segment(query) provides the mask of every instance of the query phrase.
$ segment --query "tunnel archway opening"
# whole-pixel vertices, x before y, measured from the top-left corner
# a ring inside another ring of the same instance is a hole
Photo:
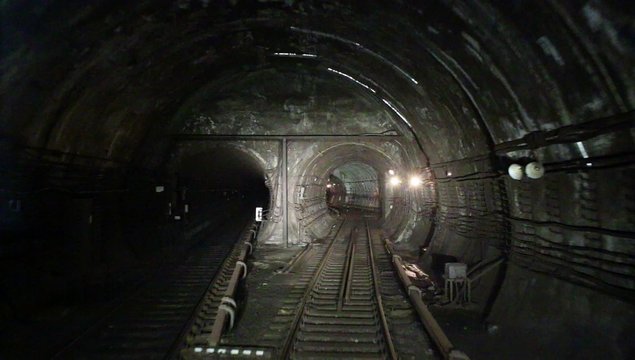
[[[177,156],[174,166],[177,188],[177,195],[181,196],[183,201],[187,201],[189,210],[193,216],[212,216],[216,213],[226,211],[226,207],[239,203],[241,213],[249,214],[250,217],[255,207],[262,207],[265,214],[270,207],[271,201],[270,189],[265,181],[265,169],[261,160],[255,155],[240,147],[227,144],[218,144],[203,150],[191,152],[187,150]],[[200,214],[196,215],[197,210]]]
[[[295,213],[297,228],[292,229],[300,235],[300,242],[307,242],[327,236],[347,214],[365,215],[374,217],[383,225],[386,237],[408,239],[408,227],[415,214],[410,211],[415,198],[409,191],[408,186],[390,186],[388,181],[389,171],[393,169],[400,174],[408,173],[408,156],[402,154],[397,144],[389,142],[366,143],[358,142],[326,144],[319,150],[305,157],[305,162],[300,164],[299,181],[295,184],[297,204]]]
[[[340,212],[340,208],[341,204],[346,196],[346,189],[342,180],[336,176],[332,174],[330,174],[326,186],[325,194],[326,202],[328,208],[330,212],[336,214]]]
[[[380,185],[378,173],[373,167],[365,163],[355,161],[346,163],[334,169],[329,175],[325,193],[327,206],[332,213],[339,213],[343,211],[347,212],[351,210],[361,212],[362,214],[378,216],[382,210],[382,191]]]
[[[210,217],[200,206],[211,206],[207,195],[233,196],[277,209],[270,227],[292,233],[292,244],[323,236],[339,218],[323,188],[334,166],[350,160],[367,161],[358,143],[326,155],[314,166],[298,158],[298,148],[323,151],[323,144],[292,145],[290,187],[274,183],[283,177],[273,170],[277,152],[274,148],[267,166],[239,172],[224,160],[241,155],[210,155],[220,161],[205,172],[198,161],[170,168],[170,180],[163,178],[164,163],[176,133],[234,135],[360,135],[399,134],[411,157],[394,166],[404,183],[398,187],[380,186],[384,224],[392,239],[424,247],[425,257],[455,259],[477,269],[487,267],[475,299],[489,320],[509,329],[550,329],[516,339],[531,339],[519,349],[569,350],[575,356],[627,358],[632,349],[625,334],[632,334],[635,286],[633,132],[635,97],[633,10],[617,1],[529,1],[347,2],[281,1],[241,2],[87,2],[81,5],[61,1],[32,6],[9,0],[2,4],[7,41],[2,53],[1,189],[0,204],[1,219],[2,291],[19,293],[25,300],[45,299],[62,284],[110,270],[171,248],[182,228],[171,211],[190,211]],[[529,159],[543,162],[547,173],[540,179],[507,177],[507,161],[524,166]],[[431,184],[420,191],[406,189],[408,173],[425,169]],[[252,182],[249,175],[264,172],[273,183],[269,202],[261,179]],[[22,266],[33,253],[49,262],[31,261],[28,277]],[[598,347],[576,335],[581,327],[591,339],[606,343]],[[167,184],[165,193],[155,192],[155,183]],[[376,166],[384,182],[387,167]],[[213,209],[225,210],[220,201]]]

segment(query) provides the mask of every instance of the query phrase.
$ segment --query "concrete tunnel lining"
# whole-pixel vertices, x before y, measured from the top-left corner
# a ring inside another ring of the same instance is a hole
[[[381,211],[381,198],[383,198],[383,188],[380,195],[380,176],[374,168],[367,164],[359,162],[348,162],[332,170],[330,177],[335,176],[343,186],[344,197],[340,200],[343,206],[357,207],[374,211]]]
[[[418,221],[423,222],[420,209],[430,205],[434,194],[427,188],[409,189],[407,185],[391,188],[382,179],[390,169],[406,179],[418,171],[412,160],[400,145],[394,142],[374,143],[343,143],[336,144],[324,144],[320,146],[306,146],[300,150],[299,162],[295,163],[293,177],[297,176],[298,180],[290,184],[295,188],[294,195],[296,212],[292,212],[292,233],[299,233],[301,242],[325,236],[334,226],[337,218],[329,213],[324,194],[330,176],[336,170],[344,165],[357,162],[373,168],[379,176],[384,196],[382,200],[386,202],[383,206],[390,206],[389,201],[400,199],[394,205],[394,209],[389,209],[383,222],[387,236],[393,240],[406,242],[413,234],[414,223]],[[418,229],[419,237],[426,238],[425,230]],[[301,236],[306,230],[308,238]],[[303,198],[299,197],[302,192]]]
[[[479,285],[476,297],[489,305],[479,309],[492,323],[535,330],[548,323],[554,329],[551,338],[566,341],[571,328],[595,329],[579,336],[605,339],[606,346],[587,345],[586,349],[606,348],[610,358],[626,354],[633,313],[634,289],[633,146],[632,113],[635,103],[633,7],[613,1],[469,2],[444,0],[364,3],[335,1],[245,2],[157,2],[66,4],[23,5],[9,1],[2,4],[3,13],[21,15],[3,17],[2,82],[1,153],[0,163],[8,175],[0,178],[3,205],[18,198],[35,214],[55,214],[53,203],[82,207],[71,197],[94,197],[97,222],[126,223],[120,217],[161,224],[161,215],[143,217],[144,200],[153,201],[150,189],[170,181],[177,134],[402,134],[404,169],[418,169],[432,181],[429,186],[412,196],[390,232],[410,251],[425,244],[427,253],[454,257],[474,267],[503,256],[506,265]],[[7,253],[28,252],[40,243],[56,243],[43,235],[33,235],[33,242],[13,241],[13,231],[38,227],[37,216],[11,213],[3,206]],[[263,172],[275,186],[279,151],[274,143],[243,145],[259,157]],[[548,170],[544,179],[513,181],[504,175],[508,164],[544,161]],[[104,238],[125,238],[127,232],[143,233],[144,227],[128,231],[125,224],[104,232]],[[291,150],[291,158],[311,157],[317,149],[302,145]],[[271,207],[279,216],[281,207],[278,190],[271,191]],[[332,222],[325,220],[310,237],[321,235]],[[310,184],[308,171],[291,180]],[[278,228],[273,225],[268,235],[276,244]],[[297,243],[308,240],[294,227]],[[130,193],[126,201],[107,194]],[[323,183],[327,170],[315,171]],[[139,254],[147,244],[133,245]],[[47,228],[56,224],[53,217],[46,221]],[[532,301],[520,301],[530,291]],[[551,299],[558,310],[548,310]]]

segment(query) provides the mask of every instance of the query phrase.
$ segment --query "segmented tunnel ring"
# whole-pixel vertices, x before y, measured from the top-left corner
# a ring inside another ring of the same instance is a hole
[[[0,302],[0,358],[93,357],[163,357],[184,342],[195,355],[275,357],[298,313],[297,304],[312,287],[313,277],[343,221],[361,212],[384,234],[390,254],[380,244],[370,243],[380,280],[377,302],[386,304],[386,322],[400,315],[404,324],[390,329],[394,345],[409,341],[416,316],[427,318],[427,333],[416,340],[427,350],[431,341],[443,356],[459,356],[447,338],[455,338],[469,355],[505,357],[633,358],[635,306],[635,2],[614,0],[480,1],[458,0],[321,0],[31,1],[1,1],[0,98]],[[349,254],[366,247],[355,241],[347,249],[343,267],[365,261]],[[180,333],[198,303],[202,305],[191,332]],[[461,284],[461,301],[444,301],[453,297],[451,284]],[[241,227],[253,218],[255,207],[262,226]],[[237,347],[216,345],[221,336]],[[223,295],[234,299],[237,306],[221,302]],[[237,344],[240,337],[259,345]],[[215,341],[201,334],[213,329]],[[430,320],[439,317],[443,330]]]

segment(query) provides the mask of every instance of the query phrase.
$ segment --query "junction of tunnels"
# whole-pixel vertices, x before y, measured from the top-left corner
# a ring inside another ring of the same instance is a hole
[[[89,358],[93,357],[184,358],[239,356],[343,358],[363,357],[509,359],[587,358],[624,359],[635,357],[635,10],[632,4],[611,0],[489,1],[189,0],[8,2],[0,4],[2,30],[0,112],[0,358]],[[255,209],[261,209],[263,217],[254,223]]]

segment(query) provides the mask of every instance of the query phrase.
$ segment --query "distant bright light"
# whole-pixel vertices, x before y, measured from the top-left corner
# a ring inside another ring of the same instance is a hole
[[[327,188],[331,188],[332,186],[332,184],[328,183],[326,186]]]
[[[396,186],[402,183],[400,178],[396,176],[392,176],[389,180],[390,185],[395,186]]]
[[[409,182],[410,187],[417,187],[422,185],[423,181],[421,177],[419,176],[415,175],[410,177]]]
[[[391,169],[389,171],[388,169],[388,174],[392,176],[393,175],[395,175],[395,171]]]

